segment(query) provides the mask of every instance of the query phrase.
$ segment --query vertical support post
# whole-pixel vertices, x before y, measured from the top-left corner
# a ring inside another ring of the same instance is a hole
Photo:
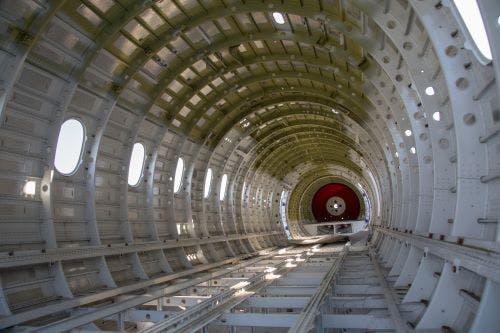
[[[120,331],[124,331],[125,329],[125,324],[124,326],[125,318],[124,312],[120,312],[118,315],[117,320],[117,329]]]
[[[162,311],[162,306],[163,298],[158,298],[157,301],[157,311]]]
[[[324,332],[323,325],[323,315],[325,311],[322,310],[324,309],[320,309],[318,312],[318,314],[315,321],[314,331],[317,333],[322,333]]]

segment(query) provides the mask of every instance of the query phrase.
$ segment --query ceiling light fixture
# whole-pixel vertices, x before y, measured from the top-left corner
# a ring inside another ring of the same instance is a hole
[[[409,130],[405,130],[405,132],[404,132],[407,137],[408,135],[408,137],[412,135],[412,131],[408,129]]]

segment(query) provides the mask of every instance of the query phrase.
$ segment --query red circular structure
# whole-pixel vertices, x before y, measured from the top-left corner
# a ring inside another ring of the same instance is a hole
[[[312,211],[314,216],[318,222],[322,222],[348,220],[356,220],[360,213],[360,204],[359,199],[355,192],[349,187],[340,183],[330,183],[320,188],[315,194],[312,201]]]

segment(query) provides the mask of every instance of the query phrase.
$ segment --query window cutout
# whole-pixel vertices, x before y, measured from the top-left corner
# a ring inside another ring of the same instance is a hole
[[[273,18],[276,23],[280,24],[284,24],[285,22],[284,16],[281,13],[277,12],[273,12]]]
[[[28,196],[34,196],[36,193],[36,181],[30,180],[31,181],[27,181],[24,186],[23,189],[24,194]]]
[[[439,122],[440,120],[440,113],[441,112],[438,111],[434,112],[432,116],[434,120]]]
[[[454,0],[455,5],[475,45],[483,57],[490,61],[492,60],[492,55],[483,20],[476,0]]]
[[[433,96],[435,93],[435,91],[433,87],[431,86],[430,86],[425,89],[425,93],[429,96]]]
[[[212,169],[210,168],[208,168],[205,179],[204,190],[204,198],[206,198],[209,196],[210,192],[211,183],[212,179]]]
[[[177,164],[174,179],[174,193],[176,193],[180,190],[184,168],[184,162],[182,158],[179,158]]]
[[[143,169],[145,157],[145,150],[144,146],[140,143],[134,143],[133,148],[129,164],[128,181],[129,186],[138,186],[141,177]]]
[[[62,174],[68,176],[74,173],[78,168],[81,158],[85,137],[85,130],[83,124],[79,121],[75,119],[67,119],[61,126],[56,148],[54,165],[57,171]]]
[[[412,135],[412,131],[410,130],[405,130],[405,132],[404,132],[407,137],[408,135],[408,137]]]
[[[220,186],[220,190],[219,197],[220,201],[223,201],[225,197],[227,184],[227,174],[224,174],[222,177],[221,183]]]

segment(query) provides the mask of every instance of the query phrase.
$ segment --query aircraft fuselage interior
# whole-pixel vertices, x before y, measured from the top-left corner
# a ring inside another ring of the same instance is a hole
[[[45,332],[96,333],[124,332],[245,333],[338,333],[343,332],[500,333],[500,0],[0,0],[0,331],[11,333]]]

